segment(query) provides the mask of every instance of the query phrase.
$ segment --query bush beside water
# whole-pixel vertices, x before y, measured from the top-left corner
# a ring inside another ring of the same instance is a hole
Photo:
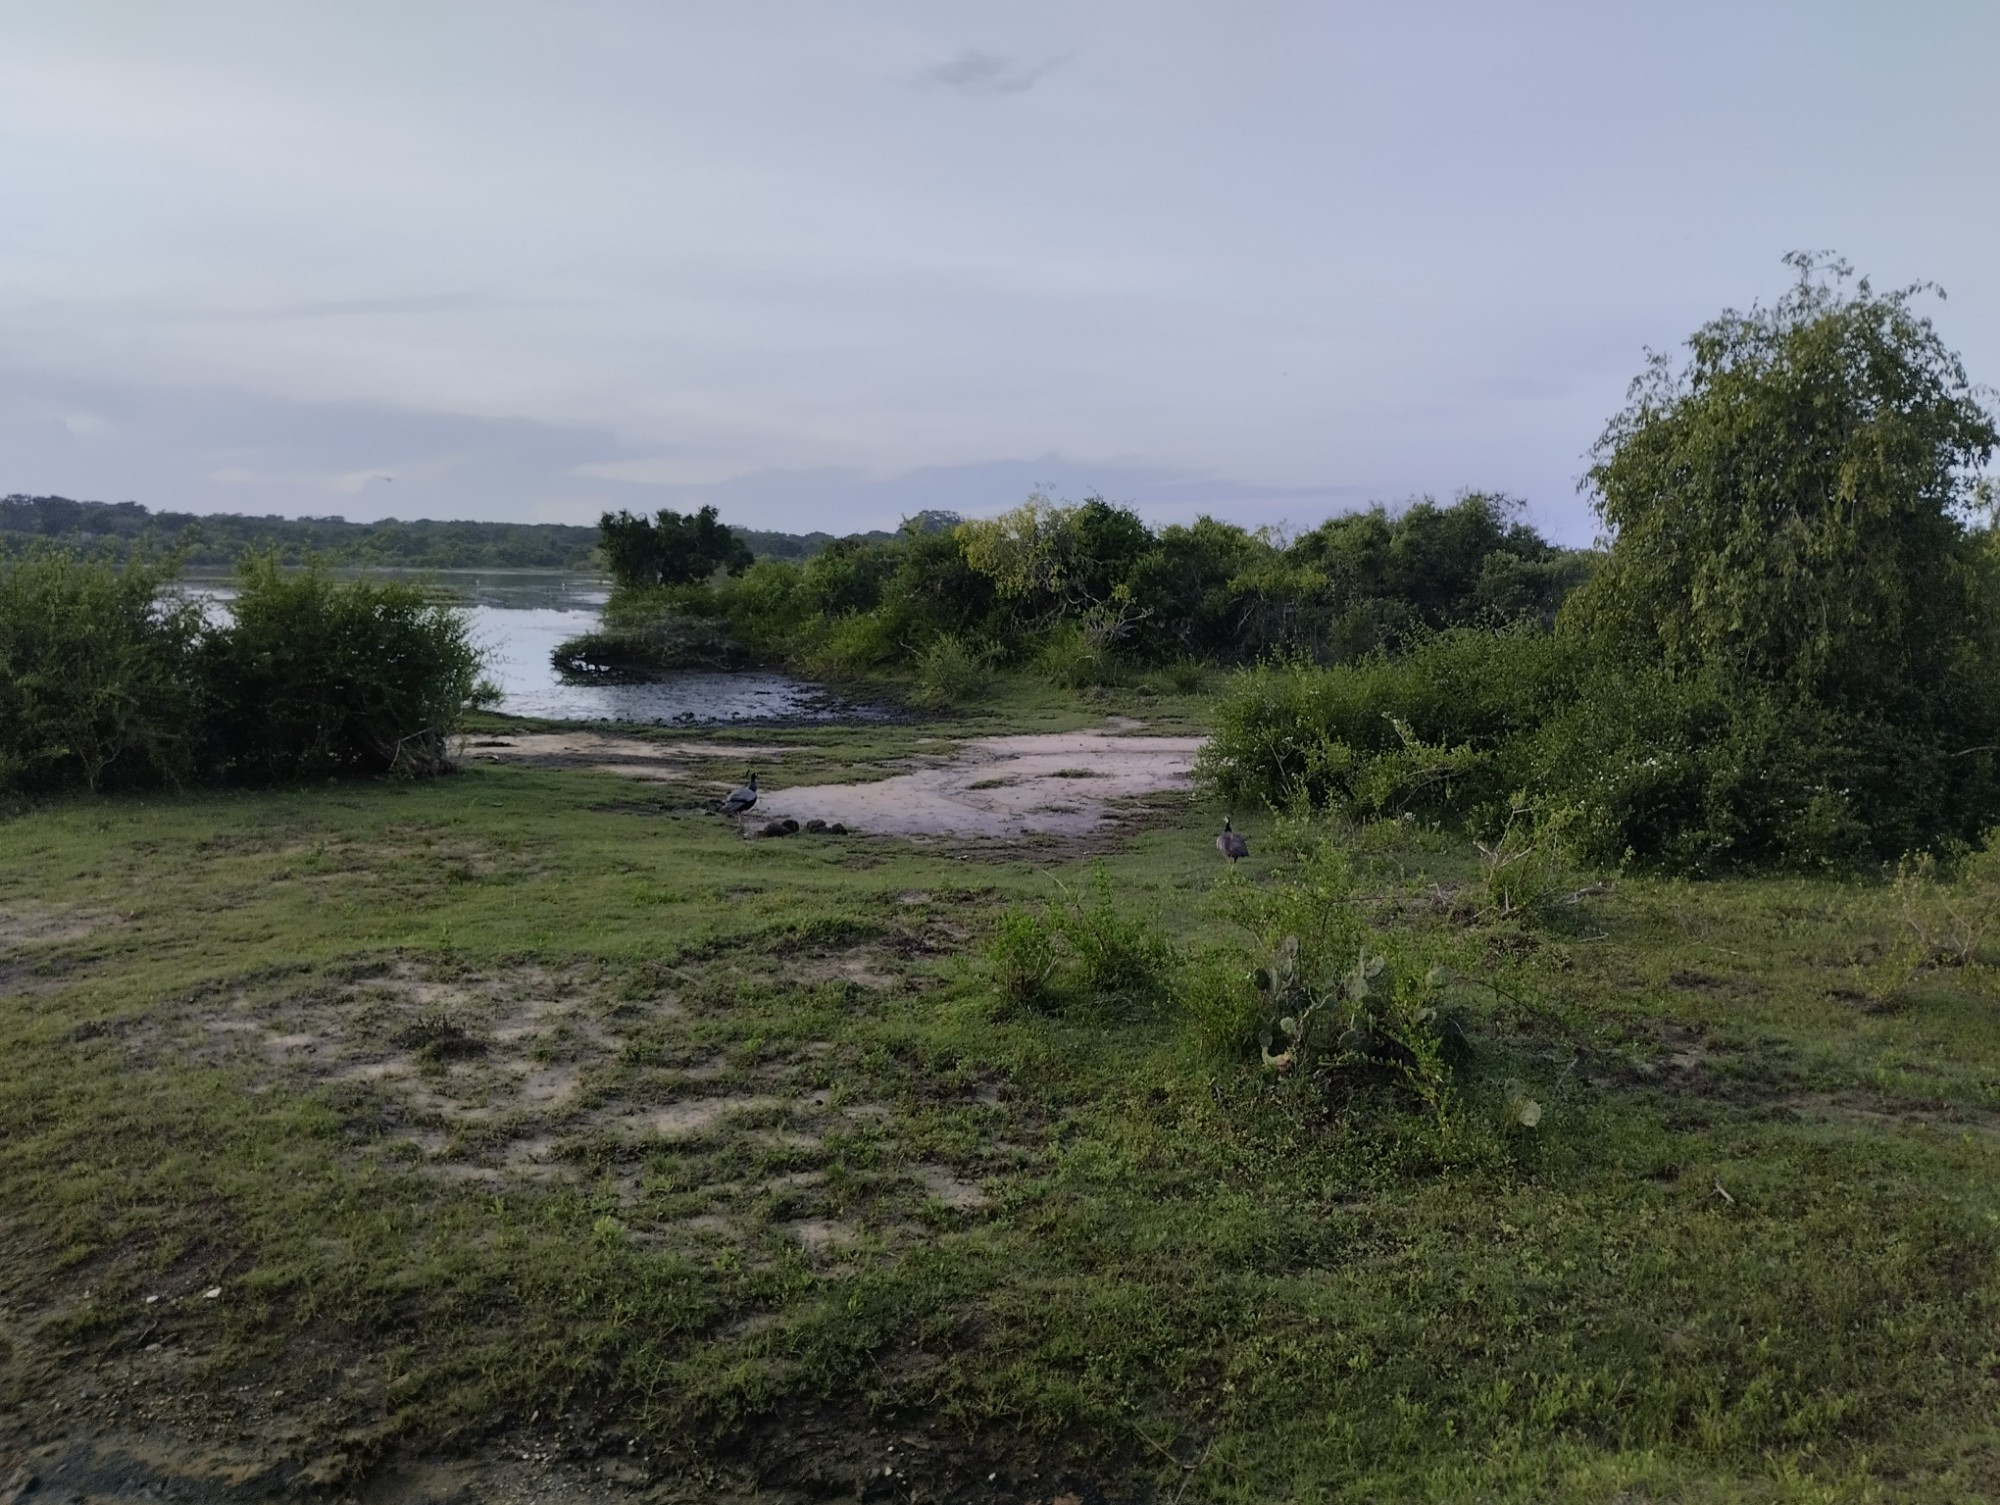
[[[1382,507],[1339,517],[1290,542],[1208,518],[1153,531],[1131,509],[1094,497],[1070,505],[1039,494],[997,519],[967,521],[950,514],[924,513],[888,539],[839,539],[802,563],[752,562],[711,515],[663,512],[652,522],[620,513],[602,519],[603,552],[617,582],[603,630],[558,649],[557,668],[581,676],[713,665],[727,653],[837,678],[897,671],[917,679],[920,703],[939,708],[975,696],[981,676],[967,659],[1021,668],[1060,688],[1122,684],[1166,667],[1170,683],[1199,683],[1203,666],[1243,664],[1273,651],[1339,661],[1453,626],[1547,621],[1589,570],[1590,556],[1551,545],[1515,516],[1520,504],[1504,496],[1469,492],[1447,507],[1422,498],[1395,516]]]
[[[125,789],[220,781],[255,783],[371,773],[430,774],[448,769],[447,738],[479,695],[478,662],[462,611],[414,585],[335,580],[318,568],[287,573],[272,555],[252,558],[240,568],[228,626],[210,625],[198,604],[174,591],[172,563],[140,558],[124,564],[43,548],[0,561],[0,790]]]

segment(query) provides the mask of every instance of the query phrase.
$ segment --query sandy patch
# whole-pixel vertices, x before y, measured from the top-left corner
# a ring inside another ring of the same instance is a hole
[[[968,836],[1006,839],[1032,835],[1091,836],[1113,816],[1109,806],[1121,799],[1192,788],[1191,772],[1203,739],[1191,737],[1148,737],[1095,732],[1006,736],[969,741],[949,760],[873,783],[811,785],[766,792],[757,809],[761,817],[838,821],[857,831],[896,836]]]
[[[655,740],[584,731],[553,733],[528,733],[499,738],[476,739],[467,745],[463,757],[472,761],[591,769],[651,781],[668,781],[686,776],[679,766],[689,760],[727,758],[754,762],[772,757],[772,747],[691,739]],[[786,752],[813,750],[787,747]]]
[[[11,905],[0,909],[0,952],[30,943],[51,944],[82,939],[115,920],[100,912],[56,908],[51,906],[28,903]]]
[[[1112,806],[1123,799],[1188,789],[1202,738],[1131,735],[1141,723],[1113,717],[1105,729],[1078,733],[1001,736],[967,741],[949,756],[919,758],[920,766],[876,782],[815,784],[774,790],[765,771],[763,795],[745,826],[756,830],[773,820],[837,822],[856,832],[907,837],[971,837],[1006,840],[1037,836],[1090,837],[1113,818]],[[586,769],[649,782],[675,782],[688,778],[687,760],[742,759],[749,768],[769,764],[774,748],[695,740],[657,741],[580,731],[526,734],[476,742],[467,751],[475,759]],[[786,754],[811,750],[787,746]]]
[[[675,1138],[704,1133],[719,1124],[725,1117],[741,1113],[768,1110],[782,1105],[780,1100],[771,1096],[741,1095],[697,1099],[670,1104],[643,1115],[640,1123],[663,1137]]]
[[[931,1197],[953,1210],[966,1211],[975,1210],[988,1205],[990,1199],[987,1193],[977,1184],[961,1178],[945,1167],[932,1165],[914,1167],[913,1176]]]

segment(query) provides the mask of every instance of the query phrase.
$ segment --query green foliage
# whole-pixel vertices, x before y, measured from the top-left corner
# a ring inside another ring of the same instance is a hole
[[[188,782],[202,769],[206,691],[196,664],[203,624],[199,606],[167,593],[174,565],[137,557],[120,566],[105,557],[87,558],[46,547],[0,559],[0,789],[111,788]]]
[[[721,670],[741,667],[751,660],[727,621],[712,615],[714,596],[697,588],[653,587],[617,591],[604,613],[602,629],[562,642],[551,656],[555,669],[567,678],[604,681],[636,681],[679,669]]]
[[[1104,685],[1117,681],[1117,664],[1101,630],[1093,633],[1088,622],[1071,620],[1059,622],[1047,632],[1034,659],[1034,671],[1048,684],[1065,689]]]
[[[1565,605],[1552,635],[1539,572],[1572,569],[1504,528],[1505,507],[1468,496],[1450,514],[1413,508],[1394,529],[1381,513],[1334,520],[1287,552],[1285,571],[1315,569],[1378,617],[1341,616],[1320,640],[1351,630],[1402,644],[1400,653],[1322,669],[1299,657],[1242,674],[1223,702],[1203,772],[1229,798],[1302,801],[1360,818],[1395,812],[1461,820],[1505,857],[1516,796],[1563,819],[1563,846],[1587,863],[1644,863],[1692,873],[1765,866],[1836,872],[1973,839],[2000,816],[2000,554],[1993,531],[1970,526],[1992,492],[1980,473],[2000,439],[1980,395],[1905,290],[1883,295],[1797,256],[1798,285],[1773,307],[1726,313],[1694,334],[1684,367],[1656,356],[1600,439],[1590,477],[1613,542],[1599,570]],[[1426,634],[1471,599],[1511,630]],[[1292,603],[1310,594],[1289,575],[1274,597]],[[1310,635],[1302,625],[1272,622],[1265,633]]]
[[[1087,896],[1063,885],[1060,898],[1035,910],[1015,906],[1001,913],[983,951],[989,974],[1001,999],[1011,1006],[1043,1013],[1122,1012],[1158,1005],[1171,994],[1178,960],[1172,944],[1146,919],[1120,913],[1114,901],[1109,874],[1101,864],[1093,869]]]
[[[1579,812],[1573,807],[1537,808],[1524,796],[1518,794],[1510,804],[1505,820],[1491,840],[1474,840],[1480,856],[1482,883],[1489,912],[1499,919],[1544,915],[1580,891],[1580,878],[1572,857],[1572,830]]]
[[[706,506],[687,516],[663,508],[652,521],[625,511],[603,514],[599,523],[599,550],[616,583],[625,586],[683,586],[705,581],[719,572],[739,575],[755,561],[750,549],[729,527],[720,523],[714,506]]]
[[[319,567],[288,573],[267,553],[239,566],[237,594],[228,602],[233,625],[204,642],[204,659],[216,717],[215,732],[232,775],[255,783],[372,773],[433,774],[450,768],[448,739],[479,694],[479,653],[470,643],[463,612],[413,585],[336,580]]]
[[[1982,498],[1981,473],[2000,435],[1961,363],[1912,305],[1920,286],[1877,295],[1864,278],[1848,291],[1849,267],[1798,255],[1798,283],[1774,307],[1727,312],[1692,335],[1684,367],[1656,354],[1600,438],[1590,474],[1599,513],[1616,538],[1603,569],[1572,610],[1592,631],[1617,637],[1674,673],[1715,670],[1732,686],[1785,687],[1797,696],[1853,710],[1921,711],[1988,631],[1977,605],[1976,539],[1964,525]]]
[[[1480,809],[1512,788],[1500,750],[1571,699],[1580,668],[1574,648],[1529,627],[1498,632],[1458,629],[1426,637],[1400,659],[1377,654],[1351,664],[1322,668],[1297,659],[1261,664],[1237,674],[1215,707],[1213,734],[1197,766],[1206,781],[1230,802],[1261,800],[1285,807],[1299,801],[1364,819],[1384,814],[1440,815]]]
[[[1291,545],[1206,517],[1153,532],[1133,511],[1093,496],[1075,505],[1037,493],[1021,506],[991,520],[963,521],[950,514],[922,513],[895,533],[834,540],[798,564],[764,561],[736,576],[708,569],[671,593],[683,614],[726,625],[727,647],[704,638],[697,659],[784,662],[815,673],[849,676],[901,671],[917,677],[917,703],[937,703],[937,668],[917,663],[943,636],[990,646],[992,661],[1028,666],[1049,683],[1071,689],[1124,682],[1149,666],[1170,666],[1174,683],[1199,684],[1204,666],[1253,659],[1274,649],[1311,661],[1343,661],[1409,645],[1436,627],[1543,622],[1585,572],[1586,557],[1553,548],[1512,517],[1518,505],[1507,498],[1469,493],[1447,508],[1423,499],[1393,518],[1383,509],[1331,523]],[[623,516],[606,518],[605,549],[621,579],[608,618],[636,616],[660,593],[655,525]],[[608,637],[565,644],[557,662],[579,669],[647,664],[643,635],[607,621]],[[691,659],[672,651],[653,654],[658,669]]]
[[[0,561],[0,789],[144,787],[220,778],[257,783],[364,773],[431,774],[449,768],[448,739],[482,691],[464,612],[416,586],[336,581],[320,567],[288,575],[273,553],[243,563],[227,626],[207,622],[199,605],[172,592],[172,564],[84,557],[45,547]]]
[[[945,632],[935,637],[917,655],[914,666],[916,687],[911,697],[915,704],[930,709],[947,709],[983,695],[990,687],[993,671],[992,649],[972,645],[957,633]]]
[[[1992,751],[1940,748],[1933,729],[1859,716],[1774,691],[1727,685],[1714,673],[1679,676],[1617,659],[1601,643],[1519,627],[1501,634],[1462,629],[1427,639],[1401,658],[1374,657],[1351,665],[1268,664],[1237,674],[1216,704],[1214,733],[1197,766],[1205,782],[1231,803],[1307,804],[1360,820],[1391,814],[1457,822],[1484,839],[1503,831],[1519,795],[1541,810],[1564,812],[1564,846],[1579,862],[1610,866],[1627,861],[1695,874],[1758,867],[1839,870],[1978,835],[1994,799]]]

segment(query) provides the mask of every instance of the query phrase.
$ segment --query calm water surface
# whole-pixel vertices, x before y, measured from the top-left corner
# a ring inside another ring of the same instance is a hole
[[[467,601],[474,641],[487,655],[486,674],[503,690],[499,709],[517,715],[570,720],[609,720],[657,724],[782,719],[874,719],[882,711],[843,699],[822,686],[771,672],[687,673],[649,684],[596,685],[563,682],[551,666],[551,653],[560,642],[596,628],[610,587],[601,577],[546,571],[378,571],[368,571],[370,578],[420,579],[444,587]],[[189,590],[221,602],[232,594],[227,579],[189,577]]]

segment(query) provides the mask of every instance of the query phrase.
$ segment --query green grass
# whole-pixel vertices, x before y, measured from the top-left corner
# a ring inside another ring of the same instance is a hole
[[[1869,1000],[1870,967],[1898,924],[1885,888],[1796,881],[1618,885],[1540,928],[1478,916],[1470,857],[1436,833],[1354,836],[1382,923],[1439,934],[1477,979],[1463,1001],[1479,1053],[1465,1100],[1478,1132],[1449,1154],[1407,1110],[1327,1111],[1252,1064],[1201,1053],[1173,1000],[1055,1017],[1000,1009],[975,953],[1000,909],[1088,881],[1083,866],[1035,848],[1010,861],[851,837],[744,843],[728,824],[596,774],[476,767],[444,781],[61,804],[0,824],[0,1158],[0,1444],[157,1417],[197,1433],[230,1395],[283,1393],[231,1418],[288,1480],[357,1478],[388,1457],[512,1436],[577,1457],[766,1460],[768,1474],[854,1491],[891,1433],[931,1439],[940,1472],[1092,1481],[1121,1499],[1961,1500],[1994,1494],[2000,1299],[2000,1019],[1987,966],[1928,973],[1886,1003]],[[1220,815],[1182,802],[1104,859],[1117,902],[1240,980],[1229,885],[1270,884],[1274,832],[1237,812],[1258,856],[1230,880],[1209,844]],[[932,726],[724,733],[797,749],[798,771],[863,770],[938,737],[1094,724],[1108,708],[1007,686],[974,713]],[[1501,1074],[1523,1079],[1548,1110],[1534,1132],[1496,1129],[1488,1099]],[[110,1371],[133,1377],[121,1401],[78,1388]]]

